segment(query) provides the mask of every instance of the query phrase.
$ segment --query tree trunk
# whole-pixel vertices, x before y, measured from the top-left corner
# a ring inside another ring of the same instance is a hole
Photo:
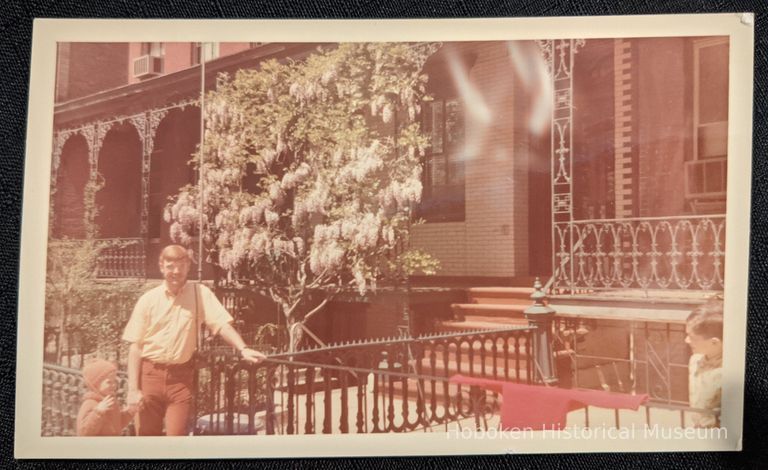
[[[287,328],[289,337],[288,351],[291,353],[298,351],[298,347],[303,337],[303,331],[301,322],[293,321],[289,323]]]
[[[67,310],[68,310],[66,301],[61,304],[59,319],[59,326],[57,334],[56,349],[56,362],[58,365],[62,365],[63,353],[63,343],[66,336],[65,332],[66,326]]]

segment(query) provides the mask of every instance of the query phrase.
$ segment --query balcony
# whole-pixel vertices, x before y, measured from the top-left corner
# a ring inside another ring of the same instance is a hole
[[[693,215],[686,216],[582,220],[555,224],[554,244],[557,269],[553,281],[555,291],[586,291],[628,289],[689,290],[716,291],[724,289],[725,233],[725,215]]]
[[[140,238],[121,238],[117,239],[99,239],[98,241],[103,244],[100,254],[97,270],[97,277],[102,278],[146,278],[146,244],[144,239]]]

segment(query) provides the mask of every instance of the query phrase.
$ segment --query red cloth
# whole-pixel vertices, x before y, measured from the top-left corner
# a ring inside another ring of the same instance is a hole
[[[502,394],[501,419],[502,429],[527,429],[540,430],[561,429],[565,426],[567,414],[571,411],[588,406],[595,406],[604,408],[637,410],[648,398],[648,394],[632,395],[594,390],[571,389],[514,383],[496,380],[455,375],[450,378],[451,382],[484,388]]]

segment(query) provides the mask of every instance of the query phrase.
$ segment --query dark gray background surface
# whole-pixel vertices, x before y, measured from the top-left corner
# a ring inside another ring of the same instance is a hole
[[[756,13],[752,223],[744,434],[744,451],[740,453],[628,454],[395,458],[169,462],[153,462],[157,468],[205,468],[213,470],[250,467],[299,468],[305,467],[395,469],[417,466],[427,468],[556,468],[579,469],[606,468],[768,468],[768,316],[766,288],[768,284],[768,162],[767,81],[768,53],[768,9],[765,1],[683,0],[611,2],[607,0],[524,1],[469,0],[465,1],[437,0],[359,1],[308,0],[304,2],[249,0],[82,1],[72,0],[13,0],[0,3],[0,431],[0,468],[87,468],[91,469],[144,467],[138,462],[13,461],[13,450],[18,269],[24,162],[32,19],[36,17],[167,18],[396,18],[599,15],[752,11]],[[36,132],[33,122],[28,132]],[[51,138],[47,133],[39,138]]]

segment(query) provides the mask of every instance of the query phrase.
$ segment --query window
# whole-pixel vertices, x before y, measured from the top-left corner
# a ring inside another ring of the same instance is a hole
[[[698,40],[693,43],[693,148],[692,157],[686,164],[686,195],[690,200],[715,199],[724,200],[726,189],[726,171],[728,128],[728,95],[729,47],[727,38],[711,38],[703,40]]]
[[[464,110],[458,98],[450,98],[425,102],[422,111],[422,120],[423,130],[430,139],[431,144],[427,151],[424,163],[423,176],[424,191],[417,215],[429,222],[463,221],[465,217],[465,178],[464,163],[460,156],[464,140]]]
[[[211,42],[207,42],[203,43],[193,43],[191,51],[191,65],[197,65],[201,63],[201,51],[202,51],[205,62],[219,57],[220,52],[219,43]]]
[[[164,54],[164,43],[156,42],[152,42],[150,43],[146,42],[141,44],[141,55],[147,55],[155,57],[162,57]]]

